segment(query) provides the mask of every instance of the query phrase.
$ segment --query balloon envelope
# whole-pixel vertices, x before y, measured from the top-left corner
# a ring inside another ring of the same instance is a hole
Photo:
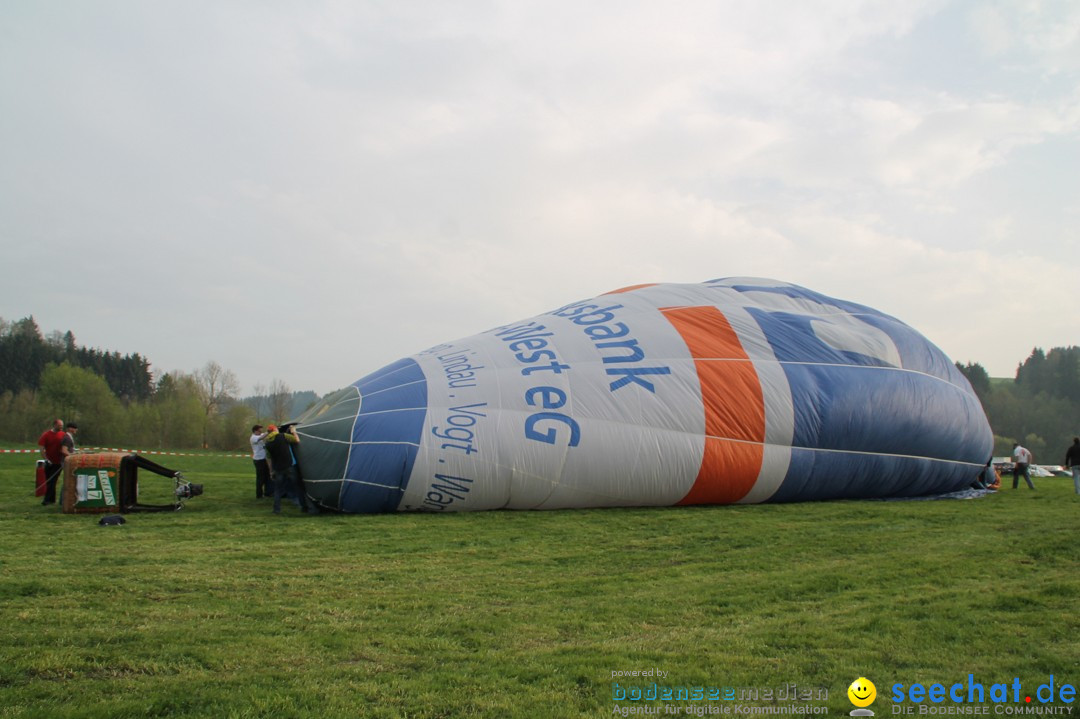
[[[992,454],[992,434],[980,404],[966,379],[938,348],[906,324],[878,311],[778,281],[756,278],[725,278],[697,284],[653,284],[626,288],[434,347],[386,366],[326,398],[300,418],[298,456],[309,494],[323,506],[348,512],[439,511],[783,502],[846,498],[905,497],[949,492],[969,487]]]

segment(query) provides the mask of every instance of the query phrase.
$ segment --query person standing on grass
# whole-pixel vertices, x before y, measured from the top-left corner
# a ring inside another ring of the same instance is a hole
[[[74,422],[68,422],[66,426],[66,432],[62,442],[62,453],[65,459],[69,456],[76,453],[75,438],[79,426]]]
[[[281,496],[291,489],[295,494],[294,500],[299,508],[309,513],[318,513],[317,507],[308,504],[302,487],[292,446],[299,444],[300,439],[295,430],[295,425],[287,425],[280,430],[271,424],[265,443],[266,451],[270,461],[273,481],[273,494],[274,498],[273,513],[280,514]]]
[[[1018,488],[1019,478],[1022,473],[1029,488],[1033,490],[1035,489],[1030,476],[1030,465],[1033,460],[1031,452],[1018,443],[1014,443],[1012,456],[1014,461],[1013,480],[1012,486],[1014,490]]]
[[[265,443],[268,432],[264,432],[261,424],[252,426],[252,433],[249,441],[252,449],[252,455],[256,476],[256,499],[268,497],[272,494],[270,469],[268,464]]]
[[[64,457],[63,446],[65,435],[63,430],[64,424],[61,419],[56,419],[51,429],[46,431],[39,437],[38,444],[41,448],[41,455],[45,460],[46,492],[41,505],[49,505],[56,503],[56,483],[63,466]]]
[[[1065,467],[1071,469],[1076,494],[1080,495],[1080,437],[1074,437],[1073,444],[1067,450],[1065,461]]]
[[[76,453],[75,436],[78,430],[78,425],[74,422],[68,422],[66,426],[66,431],[61,442],[62,463],[67,457]],[[63,490],[60,494],[61,505],[63,503]]]

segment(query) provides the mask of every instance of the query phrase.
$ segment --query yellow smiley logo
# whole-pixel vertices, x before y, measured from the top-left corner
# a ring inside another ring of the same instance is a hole
[[[874,684],[863,676],[852,682],[848,689],[848,696],[853,705],[860,708],[868,706],[873,703],[876,697],[876,688]]]

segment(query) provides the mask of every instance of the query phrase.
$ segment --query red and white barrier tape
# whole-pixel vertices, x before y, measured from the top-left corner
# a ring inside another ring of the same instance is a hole
[[[78,451],[103,451],[112,452],[135,453],[145,455],[179,456],[190,457],[214,457],[251,458],[251,454],[224,454],[202,453],[190,453],[163,451],[130,449],[124,448],[90,447],[80,447]],[[0,449],[0,454],[36,454],[40,452],[40,449]]]

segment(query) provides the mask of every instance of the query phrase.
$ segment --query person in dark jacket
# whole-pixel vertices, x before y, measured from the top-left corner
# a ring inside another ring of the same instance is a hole
[[[1080,437],[1074,437],[1073,443],[1067,450],[1065,461],[1065,467],[1071,469],[1076,494],[1080,495]]]
[[[282,495],[292,492],[298,507],[309,513],[318,513],[317,507],[308,503],[300,478],[294,453],[292,447],[300,443],[300,439],[295,430],[295,425],[285,425],[280,429],[270,424],[265,440],[266,453],[270,464],[273,482],[273,513],[280,513]]]

